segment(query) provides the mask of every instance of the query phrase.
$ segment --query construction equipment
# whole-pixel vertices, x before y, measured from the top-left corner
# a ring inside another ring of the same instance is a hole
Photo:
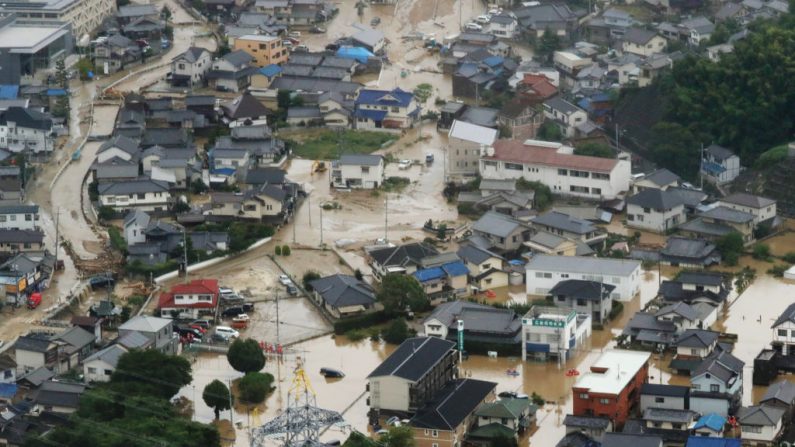
[[[327,169],[325,162],[319,161],[314,161],[313,165],[312,166],[312,173],[321,173],[326,171]]]

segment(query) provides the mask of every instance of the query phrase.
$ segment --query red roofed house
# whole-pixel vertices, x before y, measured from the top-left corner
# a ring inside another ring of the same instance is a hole
[[[178,284],[172,287],[170,291],[161,293],[158,307],[162,318],[172,318],[175,314],[182,318],[197,318],[203,314],[214,314],[218,305],[219,295],[219,290],[218,281],[214,279],[198,279],[185,284]]]
[[[573,148],[559,143],[531,140],[524,141],[509,139],[495,141],[480,160],[479,173],[483,179],[510,179],[523,178],[529,181],[538,181],[548,186],[554,195],[573,196],[599,200],[611,200],[623,195],[629,190],[631,170],[630,160],[612,159],[578,155],[573,155]]]
[[[517,86],[517,90],[521,96],[541,102],[556,95],[558,91],[557,87],[545,76],[540,74],[532,74],[526,73],[522,81]]]

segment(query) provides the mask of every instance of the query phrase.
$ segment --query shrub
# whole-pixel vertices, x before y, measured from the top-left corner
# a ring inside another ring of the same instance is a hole
[[[776,265],[767,270],[767,273],[775,277],[783,277],[784,273],[788,268],[788,266],[787,265],[783,265],[779,264],[781,265]]]
[[[111,244],[113,248],[122,252],[126,252],[127,246],[126,242],[121,234],[120,230],[114,226],[108,227],[108,232]]]
[[[350,341],[355,342],[360,341],[368,337],[368,332],[364,329],[361,328],[357,329],[352,329],[346,332],[345,335]]]
[[[783,256],[782,257],[783,260],[791,264],[795,264],[795,252],[789,252]]]
[[[334,333],[339,335],[344,334],[352,329],[364,328],[380,324],[389,320],[395,315],[384,311],[377,312],[366,314],[341,320],[334,323]]]
[[[288,245],[284,245],[282,248],[282,255],[284,256],[288,256],[291,254],[291,250],[289,246]]]
[[[313,281],[321,278],[320,274],[314,270],[310,270],[305,272],[302,278],[302,284],[304,289],[308,291],[312,291],[313,290],[310,284]]]
[[[411,332],[406,322],[403,318],[398,318],[392,322],[386,330],[382,334],[382,338],[388,343],[395,344],[399,344],[411,336]]]
[[[274,249],[275,255],[277,256],[281,256],[282,254],[282,247],[278,245],[276,245]]]
[[[753,247],[752,255],[754,259],[769,261],[771,257],[770,247],[766,244],[759,243]]]
[[[608,316],[609,319],[612,320],[614,319],[623,312],[624,305],[620,302],[614,300],[612,308]]]
[[[241,400],[248,403],[257,404],[263,402],[268,393],[271,391],[274,378],[270,373],[249,372],[241,379],[238,385]]]
[[[354,272],[354,276],[357,280],[362,281],[363,279],[363,275],[362,271],[358,268],[356,268]]]
[[[115,211],[112,207],[108,206],[101,206],[98,211],[97,215],[100,221],[105,221],[113,219],[115,216]]]
[[[534,391],[531,395],[531,399],[534,405],[536,405],[540,407],[544,405],[545,403],[545,399],[539,394],[535,392]]]

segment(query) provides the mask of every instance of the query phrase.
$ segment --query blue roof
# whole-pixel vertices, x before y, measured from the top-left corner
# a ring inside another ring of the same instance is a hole
[[[269,78],[271,78],[279,74],[283,71],[281,67],[275,64],[271,64],[266,66],[259,69],[259,73]]]
[[[439,267],[433,267],[433,268],[417,270],[413,275],[418,281],[423,282],[432,280],[439,279],[446,277],[447,275],[443,269]]]
[[[48,89],[46,92],[46,96],[66,96],[68,92],[64,89]]]
[[[696,429],[705,427],[721,433],[727,421],[724,417],[716,413],[709,413],[699,419],[693,428]]]
[[[0,85],[0,99],[15,99],[18,97],[19,89],[19,85]]]
[[[611,97],[609,94],[605,93],[597,93],[593,95],[592,95],[590,99],[593,102],[600,102],[611,101]]]
[[[521,260],[517,259],[513,259],[515,260],[509,260],[508,263],[512,265],[519,266],[525,265],[525,262]]]
[[[348,59],[354,59],[361,63],[366,63],[369,58],[375,56],[373,53],[366,49],[361,47],[355,47],[345,46],[339,48],[336,53],[336,56]]]
[[[366,118],[377,122],[379,121],[383,121],[387,114],[387,111],[358,109],[354,112],[356,117]]]
[[[741,447],[741,439],[737,438],[721,438],[697,436],[690,436],[687,441],[686,447]]]
[[[703,161],[703,170],[708,173],[713,175],[722,173],[726,171],[726,168],[718,164],[713,162],[709,162],[705,161],[704,163]]]
[[[212,172],[213,174],[231,176],[235,174],[236,170],[233,168],[216,168],[218,169],[213,169]]]
[[[0,398],[8,399],[12,398],[16,395],[17,391],[17,384],[0,383]]]
[[[442,265],[442,269],[450,276],[457,276],[468,275],[469,271],[467,267],[461,261],[457,261]]]
[[[503,58],[499,56],[491,56],[481,60],[483,61],[481,62],[490,67],[495,67],[502,64],[504,62],[504,58]]]
[[[395,106],[406,107],[410,104],[413,97],[413,93],[404,91],[399,88],[396,88],[392,91],[365,89],[361,90],[357,99],[356,100],[356,104],[378,105],[387,106]]]

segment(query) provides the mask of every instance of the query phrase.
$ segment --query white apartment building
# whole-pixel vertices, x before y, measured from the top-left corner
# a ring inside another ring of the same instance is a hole
[[[69,23],[76,40],[82,39],[84,35],[90,35],[95,29],[99,27],[104,19],[115,14],[116,10],[116,2],[112,0],[41,0],[43,1],[4,3],[0,8],[0,13],[16,13],[17,17],[27,22],[34,22],[51,24],[64,23]]]
[[[332,185],[336,188],[375,189],[382,185],[384,180],[384,159],[379,155],[342,155],[339,160],[333,162],[330,174]]]
[[[27,152],[39,154],[52,152],[54,147],[54,140],[52,126],[52,120],[42,113],[33,109],[29,109],[18,107],[11,107],[0,113],[0,148],[16,153]]]
[[[526,293],[530,295],[545,295],[562,280],[573,279],[601,282],[615,286],[610,298],[620,301],[629,301],[640,291],[641,275],[641,261],[604,258],[561,256],[538,254],[531,259],[526,265]]]
[[[557,96],[556,96],[545,101],[543,105],[544,113],[545,118],[557,124],[560,129],[562,134],[567,138],[572,138],[576,135],[577,126],[584,123],[588,120],[587,112],[575,105]]]
[[[609,200],[618,197],[629,190],[631,169],[629,160],[611,159],[577,155],[573,155],[573,148],[557,143],[529,140],[523,142],[515,140],[497,140],[485,156],[481,158],[479,170],[481,177],[485,179],[510,179],[523,178],[529,181],[537,181],[547,185],[555,195],[573,196],[598,200]]]
[[[578,313],[573,308],[559,307],[533,306],[522,319],[522,360],[527,360],[528,355],[535,359],[558,358],[563,360],[568,359],[571,353],[582,347],[591,335],[592,317],[586,313]]]
[[[38,205],[12,205],[10,206],[0,206],[0,229],[35,230],[39,228],[39,209]]]

